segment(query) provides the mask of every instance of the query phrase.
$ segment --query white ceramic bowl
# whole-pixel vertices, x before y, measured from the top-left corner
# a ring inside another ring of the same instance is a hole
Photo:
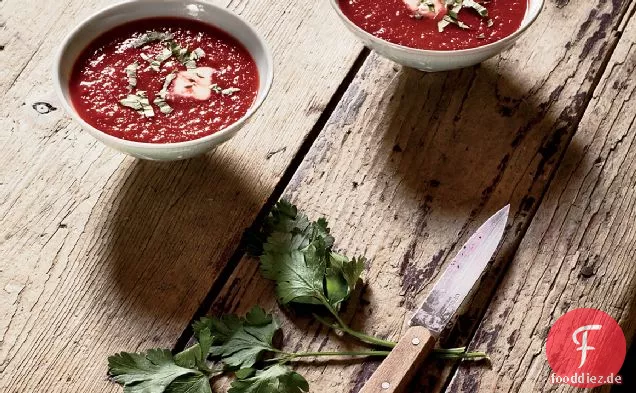
[[[164,161],[186,159],[205,153],[233,137],[264,101],[270,89],[273,79],[273,63],[271,54],[263,38],[244,20],[230,11],[202,0],[128,0],[109,7],[92,15],[71,32],[63,42],[55,60],[53,80],[55,88],[66,111],[90,134],[108,146],[124,153],[143,159]],[[82,119],[74,109],[69,92],[69,81],[73,66],[83,50],[96,38],[115,27],[131,21],[153,17],[177,17],[201,21],[217,27],[231,35],[244,45],[255,60],[258,69],[260,80],[259,92],[253,105],[243,117],[228,127],[213,134],[191,141],[159,144],[128,141],[107,134],[95,128]]]
[[[474,48],[450,51],[430,50],[415,49],[391,43],[372,35],[356,25],[343,13],[339,5],[339,0],[330,0],[335,11],[351,32],[367,46],[381,55],[398,63],[406,66],[429,72],[444,71],[472,66],[492,57],[509,48],[537,18],[543,6],[544,0],[529,0],[528,9],[519,29],[512,34],[498,41],[489,44]]]

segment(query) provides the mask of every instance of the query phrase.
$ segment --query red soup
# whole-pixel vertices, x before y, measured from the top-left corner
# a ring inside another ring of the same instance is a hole
[[[259,76],[255,61],[244,47],[234,38],[212,26],[191,20],[171,18],[158,18],[139,21],[117,27],[101,36],[86,49],[75,64],[70,83],[70,91],[74,107],[81,117],[92,126],[115,137],[138,142],[161,143],[183,142],[212,134],[232,124],[244,116],[254,102],[258,92]]]
[[[527,0],[381,0],[339,0],[340,9],[355,24],[372,35],[393,43],[417,49],[440,50],[457,50],[477,47],[497,41],[513,33],[519,28],[527,10]]]

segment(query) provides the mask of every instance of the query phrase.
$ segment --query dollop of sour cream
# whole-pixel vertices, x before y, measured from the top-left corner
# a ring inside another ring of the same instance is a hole
[[[438,20],[442,19],[447,12],[446,3],[442,0],[432,0],[434,7],[434,11],[431,11],[429,5],[421,0],[403,0],[406,6],[412,11],[414,16],[420,18],[426,18]]]
[[[178,73],[173,84],[170,93],[171,95],[186,98],[191,98],[203,101],[210,99],[212,92],[212,77],[214,70],[209,67],[199,67],[191,70],[183,71]]]

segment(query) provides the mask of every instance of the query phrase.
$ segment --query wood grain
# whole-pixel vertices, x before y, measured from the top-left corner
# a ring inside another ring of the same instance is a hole
[[[427,356],[431,353],[436,344],[436,340],[426,328],[421,326],[415,326],[409,328],[401,338],[397,345],[386,358],[382,362],[370,378],[361,389],[359,393],[402,393],[409,384]]]
[[[272,2],[264,0],[218,2],[240,13],[264,33],[275,55],[277,77],[268,101],[241,134],[213,154],[186,162],[162,164],[137,161],[108,150],[69,121],[51,96],[50,61],[58,43],[74,24],[111,1],[60,1],[6,0],[1,2],[0,55],[0,148],[0,256],[0,392],[87,392],[120,390],[105,380],[107,356],[117,351],[172,346],[236,248],[244,229],[253,221],[363,48],[347,34],[325,1],[308,8],[292,2]]]
[[[547,194],[504,279],[494,298],[471,346],[488,351],[492,358],[492,368],[460,367],[447,392],[535,392],[540,391],[576,392],[581,390],[565,386],[554,386],[549,382],[550,370],[545,353],[546,337],[550,326],[562,315],[573,308],[590,307],[602,309],[618,320],[630,343],[636,330],[636,266],[633,259],[636,254],[636,236],[633,223],[636,217],[636,100],[636,82],[633,77],[636,66],[636,21],[632,18],[624,32],[584,118]],[[623,376],[633,386],[635,381],[633,363],[626,363]],[[584,154],[579,150],[574,146],[582,146]]]
[[[579,1],[548,3],[537,23],[512,50],[478,67],[447,73],[427,74],[404,68],[371,54],[290,184],[285,194],[315,219],[324,214],[331,222],[337,241],[336,246],[351,255],[363,253],[370,258],[358,311],[347,316],[355,328],[393,340],[400,338],[413,308],[425,297],[437,277],[473,231],[493,213],[510,201],[512,219],[503,247],[480,291],[482,295],[471,303],[471,312],[461,319],[451,337],[469,336],[487,303],[499,277],[523,235],[583,113],[614,46],[613,32],[628,5],[599,0],[590,4]],[[271,286],[260,277],[254,260],[245,259],[216,298],[210,313],[244,312],[256,303],[275,310]],[[299,368],[311,383],[312,391],[350,392],[359,390],[379,362],[334,362]],[[329,334],[314,322],[287,311],[282,314],[286,333],[285,348],[301,351],[350,349],[356,345]],[[438,368],[431,368],[431,377],[423,373],[421,383],[410,388],[412,392],[435,390],[442,381]],[[583,154],[584,146],[573,144],[572,151]],[[462,340],[452,339],[446,345],[455,346]]]

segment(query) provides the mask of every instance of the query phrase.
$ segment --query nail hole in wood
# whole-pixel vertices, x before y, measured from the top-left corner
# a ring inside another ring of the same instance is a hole
[[[46,102],[37,102],[32,105],[33,109],[40,114],[47,114],[49,113],[57,110],[57,108]]]

